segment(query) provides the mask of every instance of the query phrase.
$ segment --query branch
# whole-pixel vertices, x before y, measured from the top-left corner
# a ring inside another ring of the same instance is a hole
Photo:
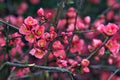
[[[117,69],[119,69],[115,66],[107,65],[90,65],[90,68],[96,70],[94,69],[99,70],[109,71],[113,72]]]
[[[58,20],[63,10],[64,1],[65,3],[66,1],[67,0],[62,0],[59,4],[54,18],[53,22],[53,26],[55,26],[55,29],[58,23]]]
[[[83,30],[81,31],[74,31],[73,34],[78,34],[91,32],[96,32],[96,30]]]
[[[0,20],[0,24],[1,23],[5,24],[17,30],[19,30],[19,28],[6,22],[2,20]]]
[[[91,53],[90,54],[87,58],[88,59],[89,59],[99,51],[106,43],[106,42],[111,38],[107,37],[106,38],[100,47],[99,47],[94,51]]]
[[[111,80],[114,75],[118,72],[120,71],[120,69],[116,69],[114,73],[113,73],[109,76],[108,80]]]
[[[31,64],[22,64],[10,62],[5,62],[2,66],[1,64],[0,70],[1,70],[6,66],[14,67],[12,66],[16,67],[23,68],[34,68],[38,69],[52,71],[61,72],[65,73],[64,72],[71,74],[69,75],[73,75],[73,73],[68,70],[64,68],[55,67],[45,66],[40,66],[33,64],[35,63]]]

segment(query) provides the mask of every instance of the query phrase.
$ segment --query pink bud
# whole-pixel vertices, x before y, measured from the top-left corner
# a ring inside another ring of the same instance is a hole
[[[43,8],[40,8],[37,12],[37,13],[39,16],[43,16],[44,15],[44,11]]]
[[[54,31],[55,30],[54,26],[51,26],[50,29],[50,31]]]
[[[85,67],[84,66],[83,71],[87,73],[90,72],[90,71],[88,67]]]
[[[90,63],[88,59],[84,59],[81,61],[81,65],[84,67],[87,67]]]
[[[70,24],[67,29],[68,32],[73,32],[74,30],[74,24]]]
[[[109,58],[108,61],[109,64],[113,64],[113,59],[111,58]]]
[[[86,16],[84,19],[85,23],[88,24],[89,24],[91,20],[90,16]]]
[[[47,13],[46,17],[49,19],[53,18],[52,17],[52,13],[48,12],[50,13]]]

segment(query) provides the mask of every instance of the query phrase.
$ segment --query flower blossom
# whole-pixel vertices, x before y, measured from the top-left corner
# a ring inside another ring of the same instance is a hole
[[[24,21],[25,24],[29,26],[36,26],[34,25],[38,24],[38,22],[35,18],[34,20],[31,16],[28,16]]]
[[[36,48],[35,49],[33,48],[30,52],[30,54],[34,56],[39,59],[43,58],[43,57],[46,53],[46,52],[40,49]]]

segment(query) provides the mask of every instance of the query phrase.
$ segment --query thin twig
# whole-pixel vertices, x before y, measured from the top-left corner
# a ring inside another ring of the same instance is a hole
[[[63,6],[66,1],[67,0],[62,0],[60,4],[59,4],[54,18],[53,22],[53,26],[55,26],[55,29],[58,23],[58,20],[63,10]]]
[[[44,70],[52,71],[61,72],[65,72],[70,74],[73,75],[73,73],[68,70],[64,68],[55,67],[45,66],[40,66],[33,64],[22,64],[10,62],[5,62],[2,66],[1,64],[0,70],[1,70],[6,66],[12,67],[15,66],[13,67],[24,68],[34,68]]]
[[[116,71],[110,75],[108,79],[109,80],[111,80],[114,75],[118,72],[120,71],[120,69],[116,69],[118,70],[114,70]]]
[[[106,71],[113,72],[118,68],[116,66],[106,65],[90,65],[90,69],[97,70],[101,70]]]
[[[1,23],[5,24],[17,30],[19,30],[19,28],[6,22],[2,20],[0,20],[0,24]]]
[[[106,38],[100,47],[99,47],[94,51],[91,53],[90,54],[87,58],[88,59],[89,59],[99,51],[106,43],[106,42],[111,38],[107,37]]]
[[[74,31],[73,34],[78,34],[91,32],[96,32],[96,30],[83,30],[81,31]]]

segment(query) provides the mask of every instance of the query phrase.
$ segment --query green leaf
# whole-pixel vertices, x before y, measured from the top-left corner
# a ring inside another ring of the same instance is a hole
[[[24,63],[24,64],[28,64],[28,60],[27,59]]]
[[[106,53],[104,54],[109,55],[110,53],[110,51],[108,50],[104,52]]]

